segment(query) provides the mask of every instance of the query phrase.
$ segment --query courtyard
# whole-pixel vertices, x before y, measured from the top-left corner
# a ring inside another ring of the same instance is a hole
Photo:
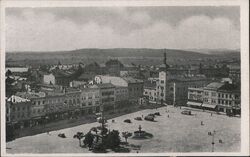
[[[241,119],[237,117],[229,117],[225,115],[219,115],[215,113],[205,112],[198,110],[192,110],[192,115],[185,115],[180,113],[185,109],[183,108],[176,108],[172,106],[163,107],[156,109],[148,109],[128,114],[108,120],[107,127],[111,130],[119,130],[120,134],[125,131],[133,132],[137,130],[140,124],[142,129],[147,132],[153,134],[153,138],[140,140],[129,137],[127,142],[131,145],[140,146],[139,150],[131,149],[130,153],[156,153],[179,152],[212,152],[212,137],[207,133],[215,131],[214,140],[214,152],[239,152],[241,140],[240,139],[241,126],[240,125]],[[95,122],[77,126],[75,127],[58,130],[31,136],[23,137],[7,143],[6,148],[7,153],[83,153],[93,153],[87,149],[89,148],[83,148],[79,147],[79,140],[72,138],[76,132],[82,132],[86,134],[90,128],[101,125],[99,123]],[[142,117],[154,112],[160,112],[161,116],[156,116],[155,121],[153,122],[144,120],[138,121],[133,119],[138,116]],[[59,133],[65,133],[66,138],[57,137]],[[128,123],[122,122],[126,119],[130,119],[133,123]],[[122,137],[120,137],[122,141],[126,140]],[[200,124],[202,120],[203,125]]]

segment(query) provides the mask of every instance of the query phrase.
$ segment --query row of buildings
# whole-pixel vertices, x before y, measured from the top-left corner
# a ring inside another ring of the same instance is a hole
[[[199,88],[188,88],[188,100],[187,105],[191,107],[204,108],[204,109],[215,110],[219,112],[231,113],[236,114],[240,114],[241,102],[240,93],[240,86],[235,84],[233,84],[227,81],[223,81],[225,82],[213,82],[209,84],[206,86]]]
[[[107,110],[114,110],[122,104],[126,106],[129,103],[134,102],[135,105],[140,99],[139,103],[162,104],[197,107],[225,112],[231,111],[236,108],[240,109],[240,86],[233,83],[219,82],[221,78],[207,77],[196,70],[176,69],[166,64],[166,54],[164,54],[163,64],[159,66],[156,71],[149,71],[145,69],[127,68],[122,65],[118,60],[111,60],[106,63],[107,72],[100,72],[100,66],[96,63],[88,65],[74,66],[70,66],[58,65],[49,72],[36,71],[30,74],[28,69],[21,69],[21,72],[16,69],[7,69],[16,73],[28,73],[35,80],[36,88],[32,88],[30,83],[26,80],[19,80],[26,77],[22,74],[16,81],[16,76],[9,73],[6,80],[14,80],[9,82],[8,87],[17,86],[12,84],[16,82],[21,82],[25,84],[20,92],[16,92],[6,99],[6,121],[13,124],[18,123],[21,127],[26,126],[35,125],[42,121],[57,118],[62,118],[66,116],[83,115],[98,112],[102,109]],[[228,71],[231,74],[233,82],[239,82],[240,76],[240,71],[237,66]],[[77,71],[82,70],[81,66],[84,67],[84,72],[77,75]],[[76,71],[70,71],[73,67]],[[101,73],[108,73],[108,75],[104,75]]]
[[[19,92],[6,99],[6,123],[17,124],[21,127],[36,125],[42,121],[47,120],[59,118],[63,118],[66,116],[77,115],[81,114],[82,115],[90,114],[100,112],[101,109],[106,110],[115,110],[117,105],[118,107],[120,103],[132,102],[136,102],[142,96],[143,92],[143,81],[136,79],[127,77],[125,78],[111,76],[99,75],[95,77],[95,83],[91,85],[80,85],[76,87],[65,87],[57,85],[50,84],[40,84],[38,92],[31,91]]]

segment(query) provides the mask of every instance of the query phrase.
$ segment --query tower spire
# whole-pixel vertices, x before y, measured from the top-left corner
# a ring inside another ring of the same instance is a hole
[[[167,63],[166,50],[165,48],[164,51],[164,58],[163,63],[165,66],[165,71],[167,71],[169,67],[169,65]]]

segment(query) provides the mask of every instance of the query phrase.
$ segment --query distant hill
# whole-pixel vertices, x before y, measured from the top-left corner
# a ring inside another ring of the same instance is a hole
[[[99,63],[103,63],[110,58],[116,58],[122,61],[126,64],[131,62],[143,64],[159,64],[159,62],[163,57],[163,53],[166,52],[168,62],[172,63],[173,62],[181,62],[193,60],[200,60],[208,58],[216,58],[230,57],[223,54],[216,53],[206,54],[204,53],[184,50],[170,49],[148,49],[117,48],[113,49],[81,49],[69,51],[40,52],[6,52],[6,62],[14,62],[23,61],[28,63],[35,62],[33,63],[49,64],[53,64],[59,61],[62,63],[76,63],[83,62],[87,63],[95,61]],[[239,57],[240,53],[236,51],[234,52],[228,52],[234,54],[233,57]]]

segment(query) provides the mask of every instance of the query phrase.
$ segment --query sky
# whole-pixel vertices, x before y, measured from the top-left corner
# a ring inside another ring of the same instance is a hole
[[[240,8],[236,6],[185,6],[157,6],[155,7],[80,7],[74,8],[70,7],[64,8],[6,8],[6,51],[49,51],[72,50],[84,48],[158,48],[181,49],[240,49]]]

